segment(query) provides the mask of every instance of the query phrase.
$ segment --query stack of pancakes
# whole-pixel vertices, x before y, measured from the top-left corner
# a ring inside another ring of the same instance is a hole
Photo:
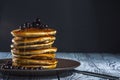
[[[56,35],[56,31],[55,29],[47,28],[30,27],[29,27],[22,29],[18,29],[11,31],[11,34],[15,37],[12,40],[13,44],[11,46],[11,50],[13,58],[12,59],[12,65],[15,66],[20,66],[34,68],[41,67],[47,69],[49,69],[56,68],[57,64],[57,60],[55,58],[55,53],[57,50],[57,48],[52,46],[52,43],[53,45],[55,38],[56,40],[55,33]]]

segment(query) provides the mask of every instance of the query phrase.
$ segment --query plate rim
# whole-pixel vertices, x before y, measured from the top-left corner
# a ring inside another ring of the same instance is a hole
[[[24,72],[24,71],[27,72],[25,71],[30,72],[44,72],[57,71],[70,70],[74,69],[80,66],[81,64],[81,63],[75,60],[69,59],[60,58],[56,58],[54,59],[60,60],[64,60],[71,61],[77,63],[77,65],[69,67],[61,68],[50,69],[36,70],[32,69],[34,70],[29,69],[31,70],[26,69],[28,70],[13,69],[1,69],[2,63],[0,63],[0,71],[4,71],[4,72],[7,71],[7,72],[11,71]],[[0,59],[1,62],[1,60],[8,61],[6,60],[11,60],[13,58],[7,58],[3,59]],[[1,73],[2,72],[0,72],[0,73]]]

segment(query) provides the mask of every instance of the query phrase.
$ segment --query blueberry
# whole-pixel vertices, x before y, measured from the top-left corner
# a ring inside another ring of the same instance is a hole
[[[9,60],[6,64],[6,65],[10,65],[11,67],[12,63],[11,60],[10,62]]]
[[[37,17],[36,22],[40,22],[41,21],[39,17],[38,19]]]
[[[48,28],[48,25],[44,24],[43,26],[44,28]]]
[[[14,69],[14,67],[12,66],[10,66],[10,69]]]
[[[6,65],[5,64],[4,69],[9,69],[11,67]]]
[[[26,24],[22,24],[24,25],[21,27],[26,28]]]
[[[9,61],[6,63],[10,64],[13,62]]]
[[[40,24],[41,23],[37,22],[35,24],[36,27],[40,26]]]
[[[26,28],[30,28],[31,26],[31,24],[27,22],[26,21],[25,26]]]
[[[32,24],[34,28],[39,28],[41,24],[40,22],[33,22]]]
[[[43,26],[42,22],[39,27],[42,27]]]
[[[22,67],[19,66],[15,66],[16,69],[20,69]]]
[[[46,28],[48,28],[48,25],[45,25]]]
[[[19,29],[22,29],[20,30],[25,29],[21,26],[19,26]]]
[[[20,69],[23,70],[26,68],[22,66],[21,67]]]
[[[24,25],[18,26],[20,27],[18,28],[22,30],[26,28],[26,24],[22,24]]]
[[[38,28],[42,28],[42,24],[41,23],[38,27]]]
[[[41,27],[44,28],[45,26],[46,25],[42,24]]]

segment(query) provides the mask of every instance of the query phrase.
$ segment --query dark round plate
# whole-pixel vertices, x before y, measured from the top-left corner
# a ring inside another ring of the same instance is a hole
[[[79,66],[81,64],[79,62],[72,60],[67,59],[63,59],[57,58],[58,61],[57,68],[53,69],[49,69],[37,70],[30,70],[26,69],[28,70],[13,69],[6,69],[0,68],[0,72],[3,74],[8,75],[29,75],[27,76],[32,75],[48,75],[46,76],[51,75],[52,75],[64,72],[64,71],[68,71],[73,69]],[[1,66],[5,63],[11,60],[12,59],[1,59],[0,62],[0,66]]]

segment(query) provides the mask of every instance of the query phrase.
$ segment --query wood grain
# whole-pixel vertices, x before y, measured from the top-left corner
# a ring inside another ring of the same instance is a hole
[[[62,58],[71,59],[81,62],[81,65],[77,68],[75,69],[83,71],[88,71],[97,73],[106,74],[114,76],[120,77],[120,56],[119,54],[115,54],[115,55],[111,53],[65,53],[59,54],[58,52],[57,57]],[[108,80],[106,79],[105,79],[94,77],[84,75],[75,73],[75,74],[72,75],[74,76],[70,76],[66,77],[66,80],[69,80],[71,77],[71,80],[75,80],[75,79],[78,80]],[[72,79],[73,77],[74,79]]]
[[[111,75],[114,76],[120,77],[120,54],[104,53],[64,53],[66,52],[60,53],[58,52],[56,57],[58,58],[62,58],[75,60],[80,62],[81,64],[80,66],[76,68],[76,70],[87,71],[98,73]],[[75,73],[67,72],[69,73],[64,73],[61,75],[59,75],[60,79],[61,80],[107,80],[109,79],[105,79],[91,76]],[[15,77],[11,76],[13,77],[9,76],[3,76],[5,77],[0,77],[0,79],[7,78],[9,79],[7,80],[14,80],[18,78],[22,79],[23,80],[58,80],[57,77],[58,76],[49,77],[49,78],[44,77],[40,78],[42,77],[33,77],[35,76],[29,77],[19,77],[13,76]],[[11,54],[8,52],[0,52],[0,59],[9,58],[11,58]],[[64,76],[64,75],[68,75],[66,74],[71,74],[73,75]]]

